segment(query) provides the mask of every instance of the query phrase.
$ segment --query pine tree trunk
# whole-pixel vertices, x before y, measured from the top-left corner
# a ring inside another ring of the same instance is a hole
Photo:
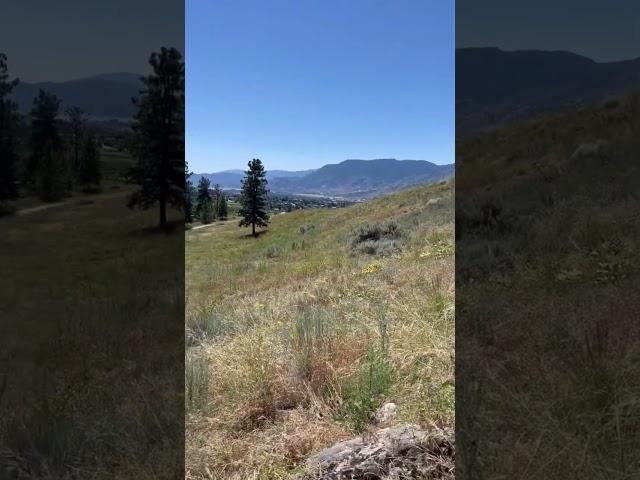
[[[252,236],[256,237],[255,223],[254,221],[252,224]]]

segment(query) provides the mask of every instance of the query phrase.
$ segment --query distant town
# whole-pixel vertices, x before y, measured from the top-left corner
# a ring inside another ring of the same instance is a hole
[[[324,208],[344,208],[358,202],[332,197],[324,197],[315,195],[299,194],[289,194],[269,193],[268,198],[270,211],[275,212],[289,212],[301,209]],[[240,194],[239,190],[224,190],[231,202],[239,202]]]

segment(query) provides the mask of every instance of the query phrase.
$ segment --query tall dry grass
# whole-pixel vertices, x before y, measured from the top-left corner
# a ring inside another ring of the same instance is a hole
[[[233,220],[216,228],[186,232],[187,329],[202,332],[193,353],[207,359],[209,397],[202,407],[187,411],[187,478],[248,479],[291,478],[308,455],[332,444],[372,428],[372,414],[385,400],[398,403],[398,422],[451,425],[453,421],[453,323],[453,186],[450,182],[410,190],[345,209],[297,211],[274,217],[268,232],[255,239],[246,238]],[[394,225],[402,234],[402,247],[383,255],[351,250],[352,240],[365,224]],[[440,197],[442,201],[426,205],[429,199]],[[440,249],[439,256],[428,253]]]

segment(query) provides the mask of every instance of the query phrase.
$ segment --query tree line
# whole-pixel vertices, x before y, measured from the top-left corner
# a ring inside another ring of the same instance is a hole
[[[55,95],[41,89],[33,100],[32,106],[26,118],[19,114],[17,104],[11,97],[13,90],[20,83],[18,78],[10,79],[6,54],[0,53],[0,204],[18,198],[20,188],[38,196],[42,201],[49,202],[59,200],[70,194],[75,186],[87,191],[99,188],[101,177],[98,147],[94,133],[88,125],[87,117],[79,107],[70,106],[64,110],[67,119],[61,119],[61,102]],[[19,155],[20,143],[26,143],[26,155]],[[25,125],[28,132],[26,142],[21,142]]]
[[[191,222],[196,218],[204,224],[208,224],[217,219],[222,220],[226,220],[228,216],[228,200],[226,195],[223,191],[220,186],[216,184],[212,189],[210,180],[205,177],[201,177],[196,189],[190,180],[187,180],[186,205],[185,214],[187,222]]]
[[[252,236],[256,237],[258,233],[255,227],[266,227],[269,222],[269,207],[266,174],[263,164],[259,159],[252,159],[248,164],[248,168],[242,181],[242,187],[239,197],[240,209],[238,213],[241,218],[239,223],[239,227],[252,227]],[[196,188],[189,179],[190,174],[185,167],[185,174],[187,178],[187,187],[185,207],[185,215],[188,223],[197,219],[204,224],[210,223],[216,219],[225,220],[229,213],[227,196],[217,184],[212,187],[209,178],[201,177]]]
[[[19,82],[18,78],[10,79],[6,55],[0,52],[0,206],[0,210],[7,209],[8,202],[18,198],[21,189],[27,194],[36,194],[43,202],[53,202],[69,196],[77,186],[86,192],[99,191],[102,177],[100,155],[96,134],[90,126],[88,115],[76,106],[69,106],[62,112],[61,101],[54,94],[40,89],[26,118],[19,114],[17,105],[10,95]],[[149,59],[152,72],[141,79],[143,86],[139,97],[133,99],[136,109],[132,127],[132,139],[129,149],[135,162],[126,175],[126,181],[139,187],[128,198],[128,207],[146,209],[158,206],[160,227],[166,227],[168,207],[182,208],[185,202],[184,117],[184,95],[185,69],[181,54],[176,49],[162,47],[159,52],[153,52]],[[27,140],[23,141],[23,130],[28,131]]]
[[[135,163],[126,175],[127,181],[138,186],[128,199],[128,207],[147,209],[158,206],[160,228],[168,224],[167,207],[183,209],[186,223],[196,218],[205,223],[228,217],[228,198],[217,184],[212,188],[209,180],[203,177],[196,188],[190,183],[188,168],[184,155],[185,66],[181,55],[176,49],[162,47],[160,51],[152,53],[148,61],[153,71],[142,79],[143,87],[138,98],[133,99],[136,109],[132,127],[133,139],[130,147]],[[19,173],[18,165],[19,161],[17,131],[21,120],[16,103],[10,97],[19,80],[9,78],[6,55],[0,53],[0,204],[18,197],[18,185],[23,185],[42,200],[48,202],[59,200],[69,195],[76,185],[87,191],[98,190],[101,182],[101,169],[100,156],[95,134],[89,126],[88,117],[79,107],[70,106],[65,109],[66,119],[61,119],[61,102],[54,94],[41,90],[34,99],[29,115],[28,155],[25,168]],[[251,159],[242,184],[240,200],[240,227],[251,227],[253,237],[258,235],[256,227],[266,227],[269,222],[266,172],[260,159]]]

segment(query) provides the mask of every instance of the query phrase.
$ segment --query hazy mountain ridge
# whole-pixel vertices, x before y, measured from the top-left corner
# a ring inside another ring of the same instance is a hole
[[[54,94],[61,100],[63,109],[72,105],[80,107],[91,117],[97,119],[132,119],[135,109],[131,98],[139,96],[140,91],[143,87],[141,80],[142,75],[128,72],[116,72],[97,75],[79,79],[60,82],[39,82],[35,83],[21,82],[17,85],[13,93],[13,98],[17,102],[19,111],[25,114],[30,111],[33,101],[40,89]]]
[[[212,185],[217,184],[224,188],[231,189],[239,189],[241,186],[241,181],[244,177],[244,171],[240,169],[234,169],[217,172],[209,173],[193,173],[190,178],[191,182],[195,185],[199,182],[200,178],[205,177],[209,179]],[[297,171],[275,170],[267,171],[267,179],[270,184],[273,181],[277,178],[289,178],[300,177],[314,171],[312,170]]]
[[[457,133],[503,124],[515,120],[595,102],[623,94],[632,89],[640,87],[640,59],[612,62],[599,62],[571,52],[530,50],[506,51],[493,47],[456,49],[456,125]]]
[[[267,171],[270,191],[277,193],[313,194],[351,198],[367,198],[404,189],[408,187],[440,180],[454,174],[454,164],[439,165],[423,160],[375,159],[377,160],[346,160],[340,163],[326,165],[316,170],[292,172],[279,170]],[[236,171],[226,171],[209,174],[193,174],[190,180],[195,184],[203,175],[224,188],[235,189],[239,188],[243,174]]]

